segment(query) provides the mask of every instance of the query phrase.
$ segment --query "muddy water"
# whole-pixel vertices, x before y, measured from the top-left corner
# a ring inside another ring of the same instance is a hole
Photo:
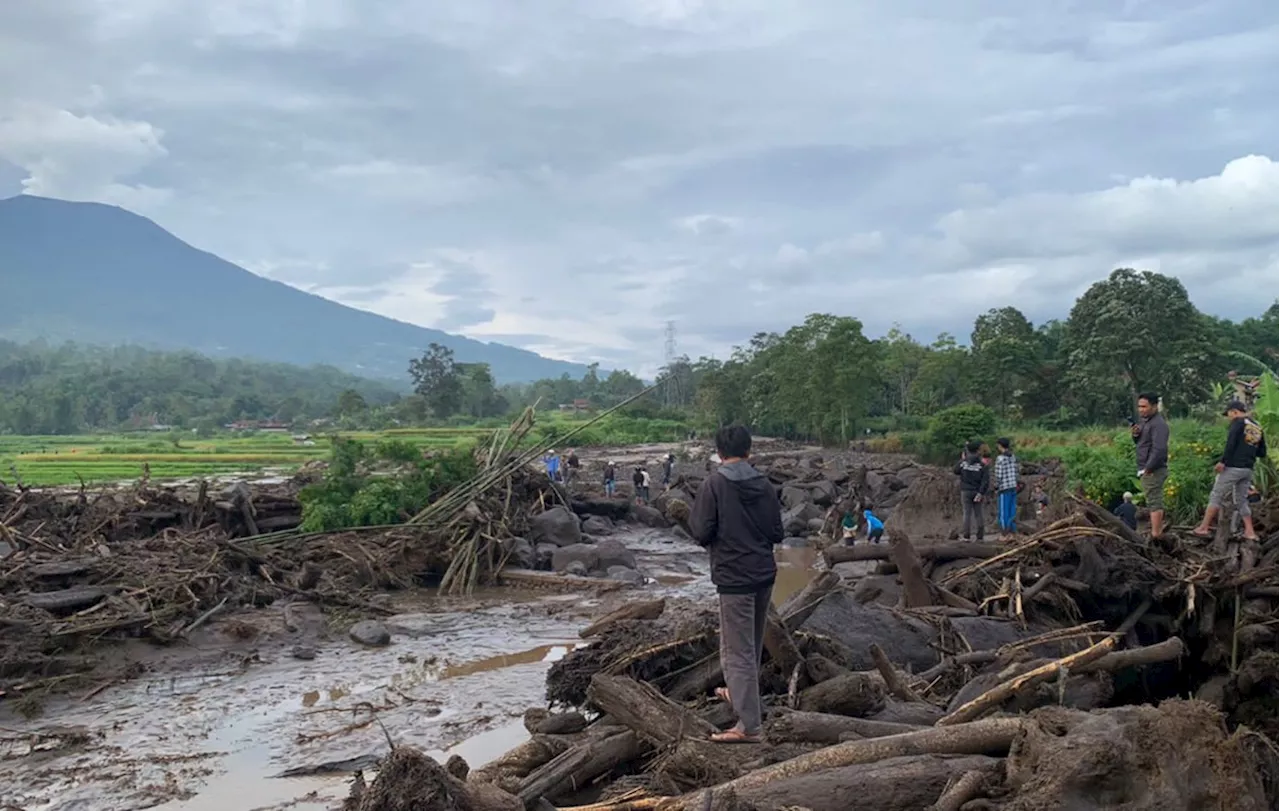
[[[397,743],[417,745],[440,759],[457,752],[475,768],[498,756],[527,737],[519,716],[527,707],[543,705],[545,669],[578,643],[577,631],[592,602],[581,595],[518,595],[501,589],[469,601],[424,598],[387,622],[394,634],[391,647],[365,650],[337,634],[319,644],[314,661],[295,660],[288,642],[261,645],[253,654],[227,654],[213,665],[205,655],[199,666],[135,680],[106,690],[88,700],[69,699],[47,706],[44,717],[28,723],[0,704],[0,802],[31,811],[75,811],[155,808],[167,811],[228,811],[235,809],[330,808],[346,793],[350,770],[387,751],[387,734]],[[627,529],[616,536],[634,551],[651,584],[631,593],[638,598],[662,594],[713,603],[705,552],[662,531]],[[808,583],[815,557],[810,549],[779,549],[779,576],[773,599],[778,603]],[[20,734],[53,727],[81,727],[90,738],[69,747],[43,742],[35,753]],[[299,777],[278,777],[286,770],[340,763],[342,772]]]

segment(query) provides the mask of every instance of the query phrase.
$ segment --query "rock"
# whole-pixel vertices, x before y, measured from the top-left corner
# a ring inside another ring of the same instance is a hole
[[[314,660],[318,654],[317,648],[310,645],[300,644],[294,646],[291,653],[294,658],[299,660],[308,661]]]
[[[866,489],[874,503],[878,505],[892,491],[888,484],[886,476],[883,471],[873,470],[868,470],[866,474]]]
[[[789,486],[783,486],[780,497],[783,505],[787,509],[793,509],[809,502],[810,496],[808,492],[797,487]]]
[[[782,542],[782,545],[789,548],[798,547],[804,547],[808,546],[808,541],[806,537],[792,535],[784,538]]]
[[[605,539],[596,544],[595,548],[598,554],[598,564],[596,568],[608,570],[616,566],[621,566],[633,569],[636,567],[636,556],[621,542],[614,539]]]
[[[466,760],[456,753],[449,756],[445,764],[445,769],[448,774],[461,781],[465,781],[470,771],[470,767]]]
[[[583,520],[581,527],[582,531],[588,534],[597,536],[610,534],[615,530],[611,520],[602,516],[590,515]]]
[[[807,523],[807,528],[812,532],[821,532],[825,525],[825,519],[821,518],[812,518]]]
[[[534,517],[531,522],[531,538],[536,543],[548,542],[561,547],[581,543],[581,530],[577,516],[564,506],[556,506]]]
[[[918,478],[921,474],[921,469],[917,466],[913,465],[905,468],[897,472],[897,478],[904,486],[908,486]]]
[[[547,543],[541,543],[536,545],[535,550],[535,568],[539,570],[551,570],[553,566],[552,563],[555,551],[559,548],[555,544]]]
[[[820,480],[810,489],[811,499],[817,506],[827,507],[831,506],[838,498],[838,490],[836,484],[829,480]]]
[[[658,509],[647,505],[635,505],[633,508],[633,514],[639,523],[650,528],[667,528],[668,524],[666,519]]]
[[[808,520],[799,514],[800,507],[795,510],[784,512],[782,518],[784,533],[789,536],[801,535],[808,531]]]
[[[635,585],[643,585],[645,581],[645,577],[634,569],[624,566],[617,565],[608,567],[607,572],[608,579],[628,583]]]
[[[391,641],[391,635],[389,629],[381,622],[367,620],[355,623],[349,630],[349,635],[352,640],[363,645],[374,647],[380,647],[389,645]]]
[[[537,559],[537,553],[532,543],[526,539],[518,537],[505,539],[502,543],[502,547],[507,557],[507,565],[514,568],[529,569],[536,569]]]
[[[587,567],[581,561],[575,560],[569,562],[564,568],[562,574],[584,577],[588,577],[590,573]]]
[[[689,542],[694,542],[692,536],[680,526],[678,525],[672,527],[672,534],[682,540]]]
[[[554,551],[551,564],[554,571],[559,572],[569,573],[568,568],[571,563],[580,563],[584,568],[583,574],[600,567],[600,553],[597,545],[580,543],[571,545],[559,547]]]

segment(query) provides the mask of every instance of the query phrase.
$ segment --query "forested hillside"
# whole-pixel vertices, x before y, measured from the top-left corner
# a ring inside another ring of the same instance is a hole
[[[67,345],[52,347],[38,343],[22,345],[0,340],[0,433],[29,434],[61,434],[132,427],[146,428],[157,422],[178,427],[212,427],[240,419],[293,421],[300,418],[329,416],[340,408],[340,398],[384,405],[398,396],[390,386],[322,366],[305,368],[291,365],[237,360],[215,360],[190,352],[154,352],[133,347],[101,348]]]

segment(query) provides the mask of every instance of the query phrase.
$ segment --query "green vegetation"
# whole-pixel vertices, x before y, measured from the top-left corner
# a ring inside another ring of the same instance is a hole
[[[403,523],[444,493],[473,477],[478,471],[471,447],[454,447],[424,455],[419,448],[402,439],[381,440],[372,447],[356,440],[338,439],[332,445],[331,462],[321,482],[304,487],[299,496],[303,506],[302,531],[321,531],[355,527]]]

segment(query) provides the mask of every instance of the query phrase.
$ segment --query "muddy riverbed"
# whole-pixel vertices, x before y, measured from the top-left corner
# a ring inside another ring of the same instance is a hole
[[[0,806],[34,811],[99,811],[152,808],[168,811],[230,811],[236,809],[333,808],[345,794],[351,771],[388,751],[387,739],[420,747],[441,759],[459,753],[475,768],[526,738],[521,716],[528,707],[543,705],[546,668],[576,645],[584,619],[624,600],[664,595],[709,602],[714,599],[704,551],[667,531],[629,528],[615,535],[633,551],[649,581],[645,586],[605,595],[529,593],[497,588],[464,600],[443,598],[426,591],[400,595],[397,615],[385,620],[393,639],[387,648],[365,648],[347,639],[344,626],[297,609],[283,622],[276,607],[218,622],[181,649],[132,652],[148,666],[146,674],[124,681],[107,680],[90,692],[50,699],[37,719],[18,716],[13,701],[0,706]],[[774,600],[780,601],[809,582],[815,555],[807,548],[779,549],[780,572]],[[297,627],[316,631],[299,644]]]

